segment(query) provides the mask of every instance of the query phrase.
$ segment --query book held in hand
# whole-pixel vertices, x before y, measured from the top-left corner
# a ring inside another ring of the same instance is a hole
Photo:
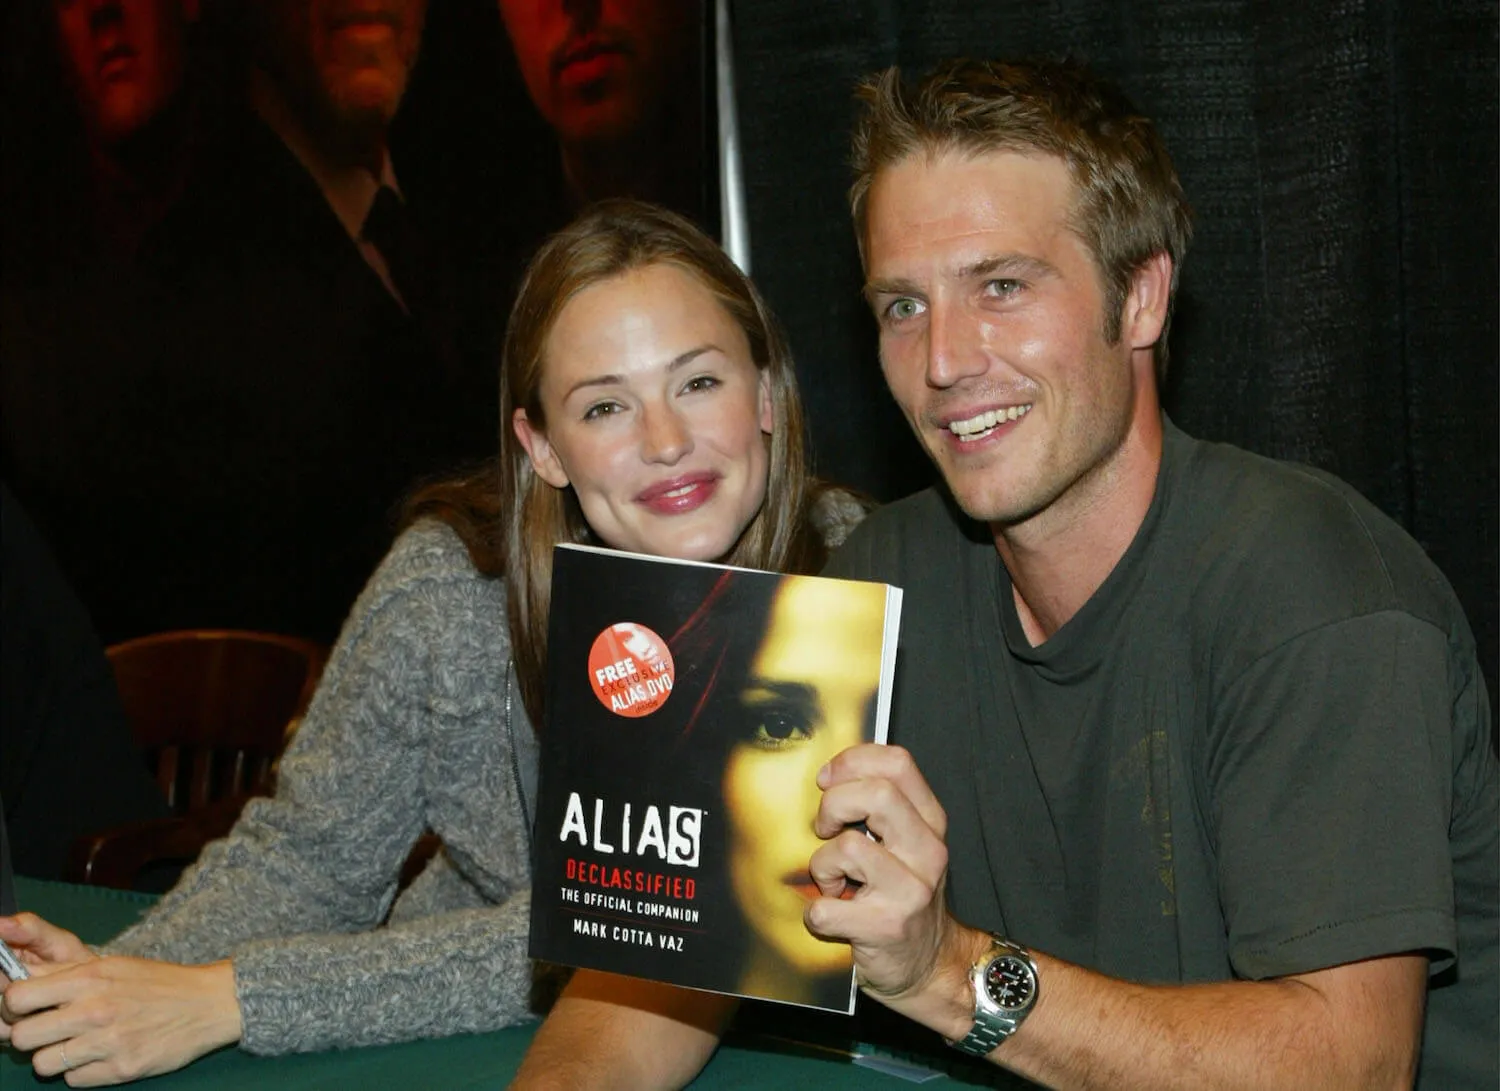
[[[530,955],[540,960],[649,978],[678,985],[852,1013],[856,988],[849,945],[812,936],[803,923],[803,908],[819,893],[808,872],[809,859],[822,843],[811,828],[822,795],[814,779],[822,765],[851,744],[886,741],[902,591],[883,584],[809,576],[790,576],[563,544],[555,550],[548,642],[548,688],[536,817]]]

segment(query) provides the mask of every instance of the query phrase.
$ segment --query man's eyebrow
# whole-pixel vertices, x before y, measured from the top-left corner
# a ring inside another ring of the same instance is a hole
[[[1057,275],[1057,269],[1052,263],[1032,255],[1009,253],[982,258],[955,270],[954,275],[960,279],[978,279],[998,275],[1002,278],[1028,278],[1037,279]]]
[[[924,294],[917,286],[915,282],[900,278],[892,279],[875,279],[867,281],[862,290],[867,302],[873,304],[876,297],[884,295],[907,296],[915,296],[920,297]]]
[[[591,377],[577,382],[564,393],[563,402],[572,397],[577,392],[584,389],[622,384],[627,380],[620,374],[611,373]],[[712,343],[705,343],[687,350],[672,359],[666,366],[666,370],[669,374],[685,366],[704,354],[712,351],[723,352],[718,346]]]

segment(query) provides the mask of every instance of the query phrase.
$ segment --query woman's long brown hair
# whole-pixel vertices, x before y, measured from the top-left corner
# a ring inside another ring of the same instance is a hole
[[[790,352],[778,324],[755,288],[713,240],[681,216],[640,201],[612,200],[595,205],[542,246],[527,269],[511,314],[502,351],[499,457],[475,471],[421,488],[404,506],[403,526],[425,516],[443,520],[459,534],[480,574],[506,580],[510,634],[521,694],[532,725],[540,731],[544,718],[547,633],[553,546],[564,542],[600,544],[585,521],[572,489],[556,489],[537,477],[511,426],[515,409],[523,409],[534,427],[546,429],[540,390],[546,340],[566,304],[585,288],[632,270],[661,263],[675,265],[703,283],[745,332],[756,367],[768,375],[775,422],[769,441],[769,479],[765,503],[725,560],[730,564],[777,571],[814,572],[826,558],[822,541],[808,518],[815,487],[809,476],[802,410]]]

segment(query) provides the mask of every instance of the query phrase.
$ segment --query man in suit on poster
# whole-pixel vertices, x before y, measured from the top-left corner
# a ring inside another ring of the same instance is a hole
[[[280,0],[240,8],[248,66],[243,96],[206,132],[184,195],[140,248],[141,279],[100,304],[110,320],[78,322],[51,346],[85,405],[60,421],[69,446],[63,458],[8,451],[23,496],[33,505],[107,641],[166,628],[216,626],[269,629],[329,640],[389,542],[394,510],[416,479],[493,451],[496,366],[460,343],[449,307],[444,256],[406,201],[392,161],[388,136],[420,52],[426,0]],[[33,430],[13,406],[18,431]]]

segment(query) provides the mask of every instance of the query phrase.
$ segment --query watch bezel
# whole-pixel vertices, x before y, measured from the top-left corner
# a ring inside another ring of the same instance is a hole
[[[1035,1000],[1037,992],[1037,976],[1033,962],[1027,957],[1017,954],[1017,949],[992,949],[992,956],[978,966],[977,983],[986,997],[998,1012],[1009,1015],[1014,1015],[1029,1010]],[[993,969],[1000,964],[1016,967],[1016,976],[1024,979],[1026,996],[1018,1002],[1008,1002],[996,995],[995,986],[991,981]]]
[[[974,1023],[963,1039],[949,1041],[949,1045],[971,1055],[984,1057],[1016,1031],[1036,1004],[1040,991],[1040,982],[1036,964],[1026,949],[992,932],[992,942],[988,952],[971,966],[969,976],[974,1003]],[[1030,984],[1029,996],[1018,1005],[1011,1007],[997,1000],[991,992],[988,979],[991,967],[1002,960],[1013,961]]]

